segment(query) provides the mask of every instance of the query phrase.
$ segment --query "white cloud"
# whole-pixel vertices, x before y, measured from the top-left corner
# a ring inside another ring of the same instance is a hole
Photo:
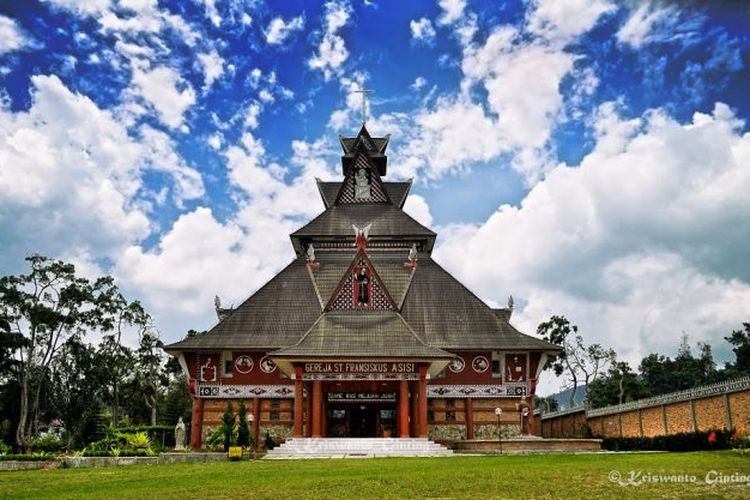
[[[32,103],[28,111],[16,113],[0,108],[0,163],[3,167],[0,171],[0,220],[7,243],[1,259],[15,258],[33,251],[57,255],[89,254],[113,258],[124,246],[147,236],[152,228],[148,215],[148,206],[141,200],[142,176],[148,170],[165,171],[174,182],[175,197],[182,199],[200,197],[204,188],[199,174],[185,165],[174,152],[169,137],[150,128],[141,129],[138,137],[131,137],[126,126],[112,112],[100,109],[87,97],[73,93],[55,76],[33,76]]]
[[[205,82],[204,88],[206,89],[210,88],[214,81],[221,77],[224,71],[224,60],[215,49],[209,52],[200,54],[197,56],[203,70]]]
[[[415,194],[410,194],[405,202],[403,210],[412,217],[424,226],[429,227],[432,225],[433,219],[428,203],[422,196]]]
[[[739,325],[750,313],[750,274],[744,264],[750,225],[750,199],[746,195],[750,187],[750,134],[741,134],[741,125],[726,106],[718,103],[712,115],[695,114],[691,123],[679,124],[661,111],[653,111],[636,120],[621,120],[612,105],[603,106],[596,118],[597,144],[576,169],[561,164],[533,187],[519,207],[502,205],[489,219],[479,226],[452,226],[443,231],[435,256],[486,298],[502,303],[509,293],[528,303],[516,318],[519,327],[529,332],[552,314],[564,314],[580,325],[585,338],[612,346],[633,363],[651,351],[675,349],[683,329],[695,340],[714,340]]]
[[[111,2],[110,0],[43,0],[46,2],[51,4],[56,7],[74,11],[86,15],[100,15],[108,9],[110,8]]]
[[[439,23],[445,25],[454,23],[457,21],[461,20],[464,15],[464,11],[466,7],[466,0],[439,0],[438,3],[443,12],[442,13],[439,19]]]
[[[323,36],[319,44],[317,54],[308,60],[308,67],[322,71],[326,80],[329,80],[333,75],[338,73],[341,67],[348,57],[349,53],[346,48],[344,40],[342,36],[338,34],[339,30],[345,26],[351,14],[351,8],[347,0],[337,1],[330,1],[325,4],[326,11],[325,20],[325,28]]]
[[[222,138],[221,134],[213,134],[207,139],[207,143],[215,150],[219,150],[221,148],[222,144]]]
[[[178,72],[171,68],[162,66],[151,70],[134,69],[133,81],[144,98],[151,103],[164,123],[173,128],[179,128],[183,123],[183,116],[186,110],[195,103],[195,94],[191,86],[181,78]]]
[[[418,91],[422,88],[427,84],[427,80],[424,77],[418,76],[411,85],[411,88]]]
[[[286,183],[282,181],[283,172],[278,165],[266,162],[264,145],[247,132],[240,142],[228,148],[226,154],[231,180],[246,196],[240,203],[240,210],[228,221],[219,221],[209,208],[199,208],[182,216],[162,236],[157,246],[149,251],[136,244],[127,249],[117,264],[116,275],[131,288],[141,290],[151,304],[166,315],[180,311],[182,317],[192,318],[192,328],[197,321],[204,321],[207,327],[213,322],[211,305],[214,294],[220,294],[226,304],[237,303],[264,283],[294,257],[288,235],[323,209],[314,177],[330,178],[336,174],[329,166],[328,160],[332,153],[324,142],[309,143],[296,141],[292,144],[294,152],[291,164],[300,169],[299,174]]]
[[[277,45],[281,44],[295,32],[301,30],[304,26],[304,19],[301,15],[288,21],[285,21],[280,17],[275,18],[271,21],[266,29],[266,42],[272,45]]]
[[[417,20],[410,21],[410,27],[412,39],[427,44],[431,44],[434,40],[436,33],[434,28],[430,20],[424,17]]]
[[[527,19],[529,31],[548,40],[565,43],[593,28],[601,16],[615,10],[614,4],[607,0],[533,0],[533,8]]]
[[[644,3],[634,10],[626,22],[622,26],[616,34],[617,41],[634,49],[638,49],[648,42],[654,34],[654,30],[664,23],[674,19],[678,15],[678,10],[676,6],[671,6],[660,8],[649,3]]]
[[[16,51],[24,47],[28,43],[17,23],[13,19],[0,15],[0,55],[6,53]]]

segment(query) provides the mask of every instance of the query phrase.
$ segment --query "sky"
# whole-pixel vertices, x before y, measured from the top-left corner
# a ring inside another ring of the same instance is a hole
[[[212,299],[218,294],[225,306],[241,303],[294,257],[288,235],[324,210],[314,179],[340,179],[339,134],[354,136],[362,121],[360,88],[372,89],[367,105],[367,129],[375,136],[390,134],[388,180],[415,179],[405,210],[439,233],[434,258],[488,303],[504,307],[510,294],[515,298],[514,325],[529,334],[553,314],[562,314],[578,325],[585,340],[610,346],[634,366],[650,351],[674,356],[682,336],[711,344],[720,363],[733,357],[723,337],[750,319],[750,93],[750,6],[744,2],[571,0],[392,2],[383,1],[273,2],[231,0],[0,0],[0,274],[24,272],[24,256],[34,252],[71,261],[85,276],[112,274],[128,297],[142,299],[166,342],[180,340],[188,329],[208,329],[216,322]],[[556,390],[561,382],[548,377],[542,388]]]

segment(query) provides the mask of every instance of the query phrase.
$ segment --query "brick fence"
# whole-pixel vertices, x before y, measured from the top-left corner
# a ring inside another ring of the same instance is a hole
[[[750,376],[622,404],[589,410],[582,406],[556,412],[541,414],[541,423],[538,427],[543,437],[555,438],[564,437],[580,437],[592,434],[599,437],[623,437],[653,436],[720,428],[735,429],[742,434],[750,434]]]

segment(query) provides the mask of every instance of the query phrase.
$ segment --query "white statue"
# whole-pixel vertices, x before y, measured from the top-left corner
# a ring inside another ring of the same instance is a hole
[[[175,450],[178,451],[184,450],[185,448],[186,427],[181,416],[180,416],[175,428]]]
[[[316,259],[315,254],[315,250],[313,245],[312,243],[308,245],[307,252],[307,258],[309,262],[315,262]]]
[[[357,170],[355,177],[355,199],[367,199],[371,198],[371,187],[367,177],[367,174],[363,168]]]

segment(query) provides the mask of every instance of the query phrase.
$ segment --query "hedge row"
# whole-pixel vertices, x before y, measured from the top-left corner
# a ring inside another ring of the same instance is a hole
[[[706,431],[681,433],[668,435],[649,437],[610,437],[602,439],[602,445],[604,449],[616,451],[646,450],[651,451],[692,451],[729,449],[733,444],[733,432],[724,428]]]
[[[0,461],[19,461],[30,462],[47,461],[51,461],[55,459],[56,455],[29,454],[28,454],[7,454],[3,455],[0,455]]]
[[[85,450],[83,454],[84,457],[111,457],[115,456],[112,451],[106,450]],[[142,457],[149,456],[146,450],[121,450],[117,456],[122,457]]]

